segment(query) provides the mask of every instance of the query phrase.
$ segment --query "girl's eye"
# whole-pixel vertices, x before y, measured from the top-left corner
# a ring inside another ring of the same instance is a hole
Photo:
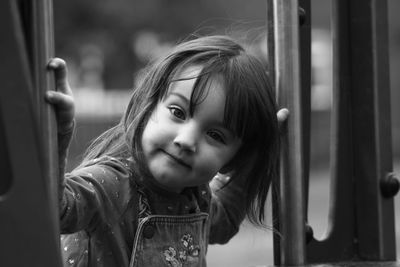
[[[169,107],[169,109],[172,115],[177,118],[183,120],[185,119],[185,114],[183,110],[178,107],[174,106],[170,106],[172,107]]]
[[[208,135],[213,139],[220,143],[225,144],[225,139],[223,134],[216,131],[211,131],[207,133],[209,134]]]

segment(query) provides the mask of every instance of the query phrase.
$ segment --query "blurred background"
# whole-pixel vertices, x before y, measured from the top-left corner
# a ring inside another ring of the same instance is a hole
[[[193,34],[225,33],[247,39],[252,50],[262,58],[266,58],[267,45],[265,41],[266,26],[266,0],[260,0],[171,0],[167,1],[157,0],[138,1],[134,0],[72,0],[66,1],[54,0],[54,17],[56,56],[64,58],[68,62],[70,83],[74,91],[77,105],[77,131],[71,147],[68,169],[72,169],[79,163],[83,152],[92,139],[111,126],[118,122],[129,99],[131,89],[137,80],[138,72],[151,60],[158,57],[175,44]],[[330,17],[330,0],[312,0],[312,88],[311,155],[309,221],[317,238],[322,238],[327,227],[329,204],[329,151],[331,95],[332,91]],[[245,222],[237,236],[224,246],[215,245],[208,248],[209,266],[256,266],[273,264],[272,235],[270,230],[256,229]],[[400,18],[397,14],[400,9],[400,1],[388,0],[389,12],[389,41],[392,111],[392,135],[395,171],[400,174],[400,108],[398,104],[400,97],[400,77],[397,73],[400,68]],[[396,204],[397,229],[400,229],[400,206]],[[400,230],[397,230],[398,258],[400,255]],[[399,197],[395,197],[396,203],[400,204]],[[270,207],[268,217],[272,216]]]

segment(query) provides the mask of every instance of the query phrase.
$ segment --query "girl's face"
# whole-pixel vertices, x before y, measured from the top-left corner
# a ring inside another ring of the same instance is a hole
[[[210,89],[204,100],[197,104],[191,117],[189,110],[190,98],[196,78],[186,80],[172,82],[165,98],[158,103],[149,120],[143,132],[142,139],[142,145],[145,158],[151,173],[160,185],[170,191],[181,192],[185,187],[196,186],[209,182],[221,168],[227,164],[234,156],[242,143],[236,136],[223,125],[225,98],[225,92],[221,80],[216,78],[211,81]],[[201,70],[202,66],[191,66],[178,73],[176,78],[181,79],[197,77]]]

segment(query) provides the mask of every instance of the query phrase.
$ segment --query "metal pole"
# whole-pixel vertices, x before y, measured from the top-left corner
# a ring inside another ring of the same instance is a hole
[[[383,0],[333,0],[332,5],[333,73],[333,103],[332,118],[331,169],[332,174],[330,219],[327,236],[322,240],[312,240],[307,247],[308,256],[307,261],[311,263],[323,262],[364,261],[374,261],[373,266],[380,265],[377,261],[396,261],[395,224],[393,198],[399,187],[399,181],[391,176],[392,168],[391,134],[390,129],[390,101],[387,36],[387,1]]]
[[[303,176],[303,139],[301,99],[300,56],[298,0],[287,1],[273,0],[273,6],[275,61],[275,84],[277,92],[277,97],[279,106],[286,107],[290,110],[290,116],[282,136],[281,164],[280,175],[281,173],[280,188],[280,212],[279,210],[280,231],[282,235],[280,242],[280,265],[300,265],[305,263],[305,214]]]
[[[56,179],[58,175],[57,129],[56,124],[55,115],[50,106],[45,102],[44,97],[45,92],[49,90],[54,90],[54,81],[52,78],[52,73],[46,70],[47,63],[51,57],[54,57],[53,19],[52,0],[35,0],[31,2],[31,29],[30,52],[31,66],[33,73],[35,103],[38,113],[38,121],[42,138],[43,152],[43,159],[46,175],[49,180],[51,197],[55,197],[51,203],[57,203],[57,198],[53,192],[57,192]]]
[[[37,120],[41,138],[40,142],[41,146],[41,159],[48,192],[48,202],[51,213],[51,219],[55,222],[51,225],[55,227],[52,231],[59,234],[58,192],[58,179],[59,175],[58,160],[58,151],[57,130],[55,114],[51,106],[46,103],[44,97],[46,91],[50,90],[54,90],[55,86],[52,72],[47,70],[47,64],[50,58],[54,57],[54,40],[53,17],[53,4],[52,0],[32,0],[28,2],[27,15],[29,23],[26,27],[30,32],[28,43],[29,54],[31,66],[34,89],[33,88],[34,101],[34,105],[37,111],[38,120]],[[55,242],[59,242],[59,236],[54,234]]]
[[[360,259],[369,260],[396,260],[395,224],[393,196],[398,192],[398,180],[386,177],[393,171],[392,160],[391,127],[390,100],[389,70],[387,0],[358,0],[349,2],[342,0],[342,4],[347,4],[350,11],[351,43],[350,48],[352,60],[351,68],[352,78],[352,115],[354,146],[355,155],[354,160],[355,169],[354,176],[355,185],[358,251]],[[382,193],[382,188],[388,188],[389,194]]]

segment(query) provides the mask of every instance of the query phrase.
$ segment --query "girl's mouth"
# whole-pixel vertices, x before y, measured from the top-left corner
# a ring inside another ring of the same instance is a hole
[[[169,153],[165,151],[163,151],[165,154],[175,162],[189,169],[191,169],[191,165],[190,164],[186,162],[182,159]]]

